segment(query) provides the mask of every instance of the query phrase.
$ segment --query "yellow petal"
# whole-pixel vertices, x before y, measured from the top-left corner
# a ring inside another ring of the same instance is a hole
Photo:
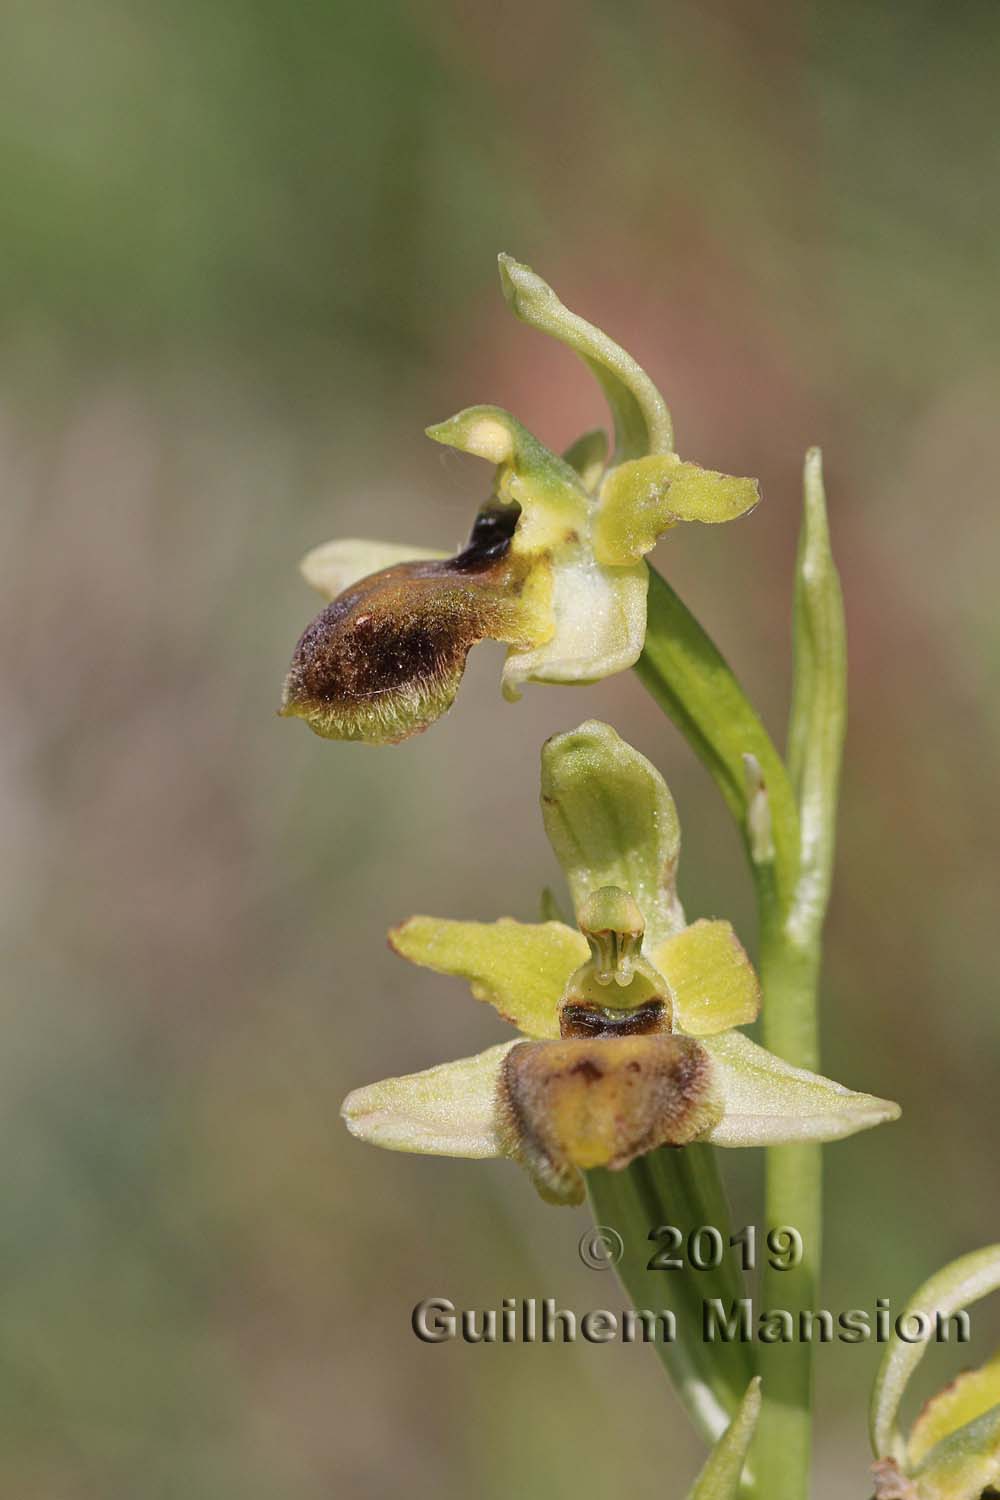
[[[492,923],[464,922],[416,915],[390,932],[389,941],[397,953],[415,963],[441,973],[463,978],[470,984],[474,996],[493,1005],[501,1015],[530,1037],[557,1038],[560,1034],[558,1007],[568,977],[590,954],[584,936],[556,921],[527,925],[507,918]]]
[[[752,965],[729,921],[702,919],[666,940],[650,954],[651,962],[667,980],[672,992],[675,1028],[694,1036],[710,1035],[752,1022],[757,1017],[760,1007],[760,984]]]
[[[680,460],[675,453],[637,458],[610,471],[602,484],[594,532],[595,554],[602,563],[618,565],[632,564],[648,552],[664,532],[683,520],[718,524],[749,512],[760,500],[756,480],[732,477]]]

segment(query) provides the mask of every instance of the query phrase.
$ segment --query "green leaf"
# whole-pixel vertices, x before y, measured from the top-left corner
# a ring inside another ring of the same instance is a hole
[[[683,915],[676,897],[675,880],[680,847],[680,829],[674,803],[667,786],[652,764],[607,725],[592,719],[575,730],[552,737],[542,749],[541,804],[546,833],[569,884],[578,920],[587,897],[599,887],[615,886],[633,896],[645,920],[647,937],[653,946],[683,927]]]
[[[821,930],[829,897],[833,863],[838,789],[846,720],[846,632],[840,580],[831,552],[820,449],[812,448],[806,456],[804,475],[804,513],[797,558],[794,605],[794,669],[788,757],[789,771],[799,804],[801,852],[799,882],[790,919],[791,932],[800,941],[808,941]]]
[[[492,1004],[503,1017],[531,1038],[559,1038],[558,1007],[568,978],[589,956],[589,946],[581,933],[556,921],[528,925],[506,918],[490,923],[415,916],[389,932],[389,941],[394,950],[406,959],[436,972],[466,979],[476,999]]]
[[[479,1159],[506,1155],[498,1132],[497,1089],[503,1061],[513,1046],[520,1045],[516,1040],[495,1046],[475,1056],[436,1066],[422,1072],[388,1079],[353,1091],[344,1102],[341,1113],[350,1132],[367,1143],[398,1151]]]
[[[699,1039],[714,1063],[714,1082],[725,1110],[720,1123],[709,1131],[706,1138],[718,1146],[742,1147],[840,1139],[899,1117],[898,1104],[851,1090],[827,1078],[786,1063],[736,1030]]]
[[[729,1426],[719,1439],[688,1495],[687,1500],[734,1500],[738,1496],[743,1468],[761,1409],[760,1377],[753,1378]]]
[[[959,1258],[932,1276],[912,1297],[901,1315],[903,1319],[914,1313],[924,1313],[933,1320],[938,1314],[946,1318],[973,1304],[1000,1287],[1000,1243]],[[927,1342],[907,1343],[894,1332],[886,1349],[874,1383],[870,1409],[870,1428],[872,1447],[877,1457],[892,1457],[902,1461],[906,1455],[898,1427],[899,1408],[908,1383],[927,1348]]]
[[[616,441],[615,462],[653,452],[671,452],[673,445],[672,423],[666,403],[646,373],[620,346],[600,330],[566,308],[549,285],[526,266],[501,253],[498,260],[504,297],[517,317],[538,330],[558,339],[582,357],[601,385],[613,415]]]
[[[733,478],[681,460],[673,453],[640,458],[619,465],[609,472],[601,488],[595,531],[595,553],[603,564],[630,565],[649,552],[663,533],[680,522],[722,523],[747,513],[760,501],[756,480]]]
[[[749,800],[744,763],[747,753],[756,757],[767,792],[775,851],[773,873],[779,900],[789,903],[794,891],[798,868],[798,815],[792,789],[782,761],[759,718],[723,657],[687,607],[659,574],[650,567],[646,642],[635,670],[650,693],[683,732],[716,781],[749,844]]]
[[[615,1269],[635,1309],[659,1309],[669,1305],[676,1319],[676,1338],[673,1342],[656,1341],[655,1349],[696,1427],[710,1445],[721,1436],[736,1411],[755,1372],[753,1346],[739,1342],[706,1342],[704,1335],[704,1303],[719,1298],[726,1307],[747,1295],[745,1282],[736,1257],[727,1253],[719,1266],[697,1271],[649,1269],[649,1261],[670,1244],[649,1236],[661,1224],[679,1228],[685,1244],[690,1234],[706,1225],[716,1229],[726,1244],[731,1232],[730,1215],[715,1151],[705,1144],[692,1144],[678,1150],[660,1149],[640,1158],[621,1171],[593,1170],[586,1173],[588,1191],[596,1223],[616,1230],[622,1240],[623,1254]]]

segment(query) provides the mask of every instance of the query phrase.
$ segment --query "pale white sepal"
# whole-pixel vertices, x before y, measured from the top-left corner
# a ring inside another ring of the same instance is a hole
[[[497,1045],[478,1055],[443,1064],[418,1073],[388,1079],[353,1091],[344,1102],[341,1113],[351,1133],[368,1143],[398,1151],[479,1159],[504,1156],[498,1136],[496,1114],[497,1083],[504,1058],[517,1041]]]
[[[316,547],[306,554],[299,565],[301,574],[309,585],[331,601],[356,582],[384,569],[405,562],[442,559],[452,555],[444,551],[409,545],[359,539],[344,539],[331,541]]]
[[[766,1146],[796,1142],[837,1140],[899,1117],[901,1110],[894,1102],[852,1091],[828,1078],[791,1066],[735,1030],[715,1036],[701,1037],[700,1042],[714,1060],[714,1085],[723,1108],[722,1119],[704,1138],[722,1147]]]

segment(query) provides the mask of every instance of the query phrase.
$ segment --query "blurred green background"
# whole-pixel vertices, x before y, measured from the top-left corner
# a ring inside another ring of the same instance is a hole
[[[685,823],[683,890],[690,914],[731,914],[749,942],[753,915],[737,842],[708,779],[629,674],[592,689],[530,689],[516,708],[498,695],[499,647],[478,648],[449,719],[400,750],[331,745],[274,716],[286,658],[316,605],[295,571],[305,549],[336,534],[458,543],[488,480],[482,467],[427,444],[422,427],[476,400],[507,405],[556,447],[604,417],[598,392],[571,356],[512,321],[499,296],[493,257],[509,249],[637,354],[669,396],[685,456],[762,479],[766,504],[738,527],[672,533],[657,559],[718,639],[780,735],[787,701],[789,596],[803,449],[822,443],[852,640],[851,727],[825,1004],[825,1068],[855,1086],[902,1099],[902,1124],[829,1149],[826,1305],[837,1309],[902,1298],[945,1258],[1000,1236],[997,1202],[997,857],[1000,837],[995,445],[1000,22],[994,5],[505,1],[488,5],[327,0],[10,0],[0,23],[0,465],[4,1019],[0,1066],[0,1492],[26,1500],[326,1500],[330,1497],[683,1494],[700,1452],[648,1349],[421,1346],[408,1329],[412,1303],[434,1293],[470,1307],[547,1294],[576,1309],[619,1305],[617,1289],[577,1260],[583,1214],[545,1208],[515,1168],[403,1158],[362,1148],[338,1124],[339,1101],[351,1086],[481,1048],[504,1033],[458,986],[406,968],[385,949],[384,929],[411,911],[531,917],[554,868],[536,812],[538,748],[544,736],[595,714],[609,719],[668,773]],[[867,1494],[863,1412],[877,1350],[837,1346],[819,1351],[818,1495]],[[759,1160],[728,1160],[740,1218],[754,1213]]]

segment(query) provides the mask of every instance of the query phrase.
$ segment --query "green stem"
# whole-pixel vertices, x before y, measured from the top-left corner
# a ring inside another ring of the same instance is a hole
[[[754,1445],[755,1475],[760,1495],[770,1500],[805,1500],[810,1469],[813,1362],[811,1346],[805,1342],[760,1345],[759,1362],[764,1400]],[[803,1143],[767,1148],[765,1178],[765,1221],[767,1228],[795,1227],[804,1247],[800,1264],[780,1272],[764,1262],[760,1289],[763,1309],[778,1307],[794,1310],[816,1308],[820,1268],[822,1224],[822,1146]],[[818,946],[806,952],[791,943],[779,913],[764,911],[761,924],[760,966],[764,998],[761,1039],[768,1050],[814,1072],[819,1064],[816,992],[820,956]]]
[[[842,606],[829,548],[818,454],[807,457],[805,514],[796,579],[796,665],[790,740],[795,787],[772,741],[722,655],[670,586],[651,568],[646,647],[636,668],[641,680],[709,769],[743,832],[757,893],[765,1047],[794,1065],[816,1071],[819,1062],[817,999],[821,932],[832,866],[833,830],[844,719],[844,651]],[[769,1500],[804,1500],[808,1493],[811,1440],[812,1352],[808,1342],[761,1346],[763,1405],[754,1448],[754,1492]],[[766,1229],[793,1225],[802,1236],[803,1256],[800,1265],[783,1273],[765,1268],[762,1283],[764,1304],[798,1309],[816,1306],[821,1254],[822,1154],[818,1145],[791,1145],[766,1150]],[[760,795],[768,825],[765,837],[760,826]]]

